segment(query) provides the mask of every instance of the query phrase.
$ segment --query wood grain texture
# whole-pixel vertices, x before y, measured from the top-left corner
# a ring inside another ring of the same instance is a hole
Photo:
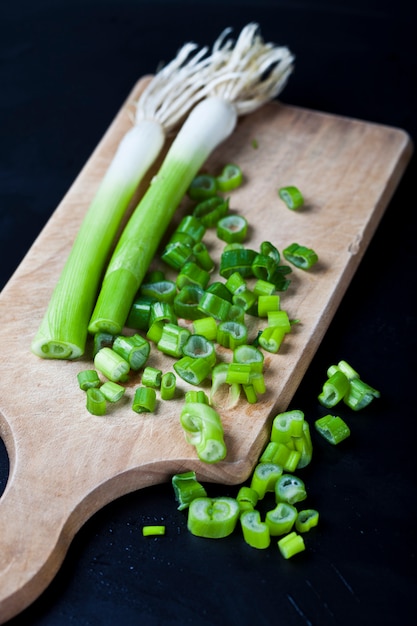
[[[0,619],[2,623],[22,610],[38,596],[54,577],[76,532],[88,518],[107,503],[131,491],[169,480],[173,473],[194,469],[200,480],[236,484],[246,480],[268,436],[271,417],[287,407],[340,302],[378,224],[411,155],[411,142],[403,130],[306,110],[275,102],[240,120],[235,134],[208,159],[206,170],[217,173],[226,162],[238,162],[246,176],[245,184],[231,194],[231,209],[246,216],[251,226],[249,246],[256,249],[264,239],[272,242],[280,249],[295,241],[315,249],[321,261],[309,272],[294,269],[290,288],[282,297],[282,306],[292,318],[301,319],[277,355],[266,355],[267,392],[255,406],[241,402],[234,410],[222,411],[228,454],[225,461],[216,465],[201,464],[185,440],[179,422],[181,399],[158,403],[155,415],[139,416],[129,408],[140,375],[133,375],[127,386],[126,399],[104,417],[92,417],[85,409],[85,395],[77,388],[76,373],[91,365],[91,352],[77,362],[43,361],[30,353],[30,345],[84,214],[123,133],[129,128],[133,103],[147,79],[137,82],[117,117],[0,296],[1,324],[0,331],[0,433],[6,444],[10,459],[10,478],[0,502]],[[297,185],[305,194],[306,206],[299,212],[290,212],[277,197],[277,188],[289,184]],[[154,351],[148,364],[171,370],[172,360]],[[206,240],[214,256],[221,251],[218,240],[210,232]],[[178,211],[172,227],[189,208],[186,200]],[[258,326],[254,323],[249,330],[253,336]]]

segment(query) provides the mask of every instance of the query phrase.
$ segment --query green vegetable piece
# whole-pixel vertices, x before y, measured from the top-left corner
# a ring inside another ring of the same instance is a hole
[[[283,250],[283,254],[286,260],[291,263],[298,268],[305,270],[310,269],[318,260],[318,256],[313,249],[297,244],[299,243],[294,243],[289,246]]]
[[[132,405],[133,410],[138,413],[153,413],[155,409],[156,405],[156,393],[154,388],[150,387],[141,386],[136,389]]]
[[[88,411],[93,415],[98,416],[102,416],[106,414],[107,405],[106,404],[106,400],[103,394],[99,388],[91,387],[86,390],[86,407]]]
[[[267,463],[263,462],[257,464],[253,472],[250,486],[258,493],[259,499],[263,499],[267,492],[274,492],[277,482],[283,474],[283,468],[275,463]]]
[[[258,493],[252,488],[247,486],[242,486],[239,490],[237,495],[237,499],[241,511],[249,510],[253,510],[256,506],[259,499]]]
[[[235,350],[238,346],[247,344],[248,336],[248,330],[245,324],[233,321],[226,320],[226,321],[220,323],[217,328],[217,341],[221,346]]]
[[[252,547],[258,549],[265,549],[269,547],[271,539],[270,538],[269,527],[265,522],[261,522],[260,513],[256,510],[248,510],[241,513],[240,519],[243,535],[245,542]]]
[[[330,443],[335,446],[350,436],[350,430],[348,426],[341,417],[329,414],[315,421],[315,427],[318,433]]]
[[[95,355],[94,360],[95,368],[101,372],[105,377],[114,382],[122,382],[126,381],[130,370],[130,366],[128,362],[111,348],[104,347]]]
[[[271,536],[278,536],[286,534],[292,530],[297,518],[297,509],[291,504],[284,502],[279,502],[274,509],[269,511],[266,513],[265,522],[267,524]]]
[[[216,463],[223,460],[226,456],[227,450],[225,445],[223,428],[220,416],[213,408],[205,403],[193,402],[186,402],[180,414],[180,422],[185,434],[186,441],[195,447],[199,459],[207,463]]]
[[[305,546],[304,541],[302,536],[293,531],[281,538],[278,542],[278,547],[282,555],[286,560],[292,557],[296,554],[301,552],[305,550]]]
[[[173,306],[175,315],[179,318],[182,318],[188,320],[197,320],[205,315],[200,311],[199,306],[201,299],[205,292],[200,286],[193,284],[187,284],[179,290],[175,297]]]
[[[217,237],[222,240],[228,243],[242,243],[246,240],[248,231],[248,224],[247,219],[240,215],[230,214],[220,219],[217,223]]]
[[[162,371],[158,368],[153,367],[148,365],[143,371],[142,376],[142,384],[143,386],[156,389],[160,388],[162,379]]]
[[[221,192],[227,192],[237,188],[242,185],[243,181],[243,174],[240,167],[234,164],[230,163],[225,166],[222,171],[221,175],[217,177],[217,185]]]
[[[168,280],[161,280],[161,281],[149,283],[142,283],[140,290],[140,294],[145,297],[151,298],[163,302],[167,302],[172,303],[177,292],[176,285],[174,281]]]
[[[143,367],[149,358],[150,350],[150,345],[148,341],[139,334],[135,334],[135,335],[127,337],[120,335],[115,338],[113,344],[113,350],[128,362],[132,370],[137,371]]]
[[[191,333],[188,329],[177,324],[168,323],[163,325],[161,336],[157,344],[158,349],[165,354],[178,358],[182,356],[183,352],[183,348],[189,339]]]
[[[172,372],[167,372],[162,375],[160,388],[161,400],[171,400],[175,396],[176,390],[176,375]]]
[[[270,439],[279,443],[287,443],[293,437],[299,437],[303,435],[304,414],[302,411],[295,409],[278,414],[273,420]]]
[[[176,499],[178,503],[178,510],[183,510],[189,507],[190,503],[195,499],[205,497],[207,496],[206,490],[201,483],[197,481],[196,474],[194,471],[184,472],[185,473],[175,474],[172,478],[172,485]]]
[[[304,533],[309,531],[313,527],[317,526],[319,519],[319,514],[317,510],[313,509],[306,509],[298,512],[297,518],[295,522],[295,527],[298,532]]]
[[[297,187],[293,186],[287,186],[285,187],[281,187],[278,191],[279,196],[290,210],[296,210],[304,205],[304,200],[303,196]]]
[[[104,396],[106,400],[112,403],[118,402],[122,398],[125,393],[125,388],[121,385],[112,381],[107,381],[101,385],[100,390]]]
[[[173,365],[174,370],[178,376],[187,382],[194,385],[198,385],[204,381],[209,375],[213,365],[209,359],[189,356],[184,356],[177,360]]]
[[[218,188],[217,178],[211,175],[207,174],[198,174],[192,181],[188,189],[188,195],[192,200],[197,201],[201,201],[212,197],[217,194]]]
[[[379,398],[381,393],[358,378],[350,380],[349,390],[343,399],[344,403],[354,411],[358,411],[364,408],[370,404],[374,398]]]
[[[98,375],[97,371],[92,369],[91,369],[81,371],[77,374],[77,378],[80,389],[85,391],[91,387],[99,387],[101,382]]]
[[[217,357],[214,343],[202,335],[190,334],[182,348],[182,352],[184,356],[196,358],[205,359],[210,362],[211,367],[215,365]]]
[[[318,397],[319,402],[327,408],[331,408],[341,401],[349,391],[350,385],[349,379],[346,376],[342,371],[338,370],[333,373],[325,382],[323,385],[322,391]]]
[[[229,207],[229,200],[218,196],[216,196],[199,202],[193,210],[193,215],[198,218],[205,227],[215,227],[218,221],[228,213]]]
[[[142,527],[142,534],[144,537],[151,536],[161,536],[165,535],[166,529],[165,525],[147,525]]]
[[[292,505],[305,499],[306,499],[307,495],[304,482],[298,477],[288,474],[282,474],[276,482],[275,487],[276,502],[285,502]]]
[[[206,538],[223,538],[229,536],[234,530],[238,521],[240,512],[239,506],[236,499],[227,497],[210,498],[206,497],[200,497],[192,500],[189,506],[187,526],[189,530],[193,535]]]

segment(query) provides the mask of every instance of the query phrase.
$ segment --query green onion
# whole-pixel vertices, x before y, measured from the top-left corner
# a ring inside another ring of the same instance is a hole
[[[36,355],[43,358],[74,359],[84,354],[87,335],[87,329],[107,259],[128,206],[140,182],[160,153],[165,141],[165,137],[206,93],[205,81],[219,62],[219,50],[204,59],[207,49],[203,49],[191,56],[196,47],[194,44],[185,44],[176,57],[156,74],[138,99],[134,126],[123,137],[80,226],[79,230],[31,347]],[[104,325],[99,330],[109,330],[114,334],[121,333],[122,326]],[[124,322],[131,305],[129,300]]]
[[[194,245],[192,249],[193,255],[197,264],[202,268],[208,272],[210,272],[215,268],[215,264],[206,246],[203,242],[199,242]]]
[[[256,256],[256,252],[250,249],[240,247],[238,248],[225,249],[221,255],[219,272],[222,277],[227,279],[235,272],[239,272],[244,277],[251,277],[253,274],[252,264]]]
[[[112,381],[106,381],[101,385],[100,390],[106,400],[112,403],[118,402],[123,396],[125,392],[125,388],[121,385]]]
[[[303,435],[304,414],[302,411],[296,409],[278,414],[274,419],[272,424],[271,435],[270,437],[272,441],[280,443],[286,443],[290,441],[292,437],[299,437]]]
[[[233,350],[240,345],[247,344],[248,335],[248,331],[245,324],[233,321],[224,321],[219,324],[217,330],[217,342],[222,346]]]
[[[292,529],[296,521],[298,513],[296,508],[292,505],[284,502],[279,502],[273,510],[266,511],[265,522],[267,524],[271,536],[278,536],[288,534]]]
[[[228,319],[228,315],[231,307],[231,303],[223,298],[206,290],[203,294],[198,304],[198,310],[205,316],[212,316],[217,322],[222,322]]]
[[[198,218],[193,215],[185,215],[181,220],[170,240],[171,242],[175,237],[175,235],[179,234],[183,234],[191,239],[191,245],[201,242],[203,238],[206,231],[206,228],[202,222]]]
[[[219,220],[227,214],[229,209],[229,200],[219,196],[215,196],[197,204],[193,211],[193,215],[199,219],[203,225],[207,227],[207,228],[216,226]]]
[[[341,401],[349,390],[350,384],[348,379],[342,371],[338,370],[323,384],[322,393],[317,397],[320,403],[327,408],[331,408]]]
[[[139,334],[134,335],[129,337],[120,335],[116,337],[113,343],[113,351],[123,357],[129,364],[131,369],[137,371],[144,366],[148,359],[150,352],[150,343]]]
[[[182,318],[188,320],[197,320],[203,316],[202,312],[198,309],[201,299],[205,293],[202,288],[197,285],[189,284],[180,289],[175,297],[173,305],[175,315],[179,318]]]
[[[147,330],[149,326],[151,307],[156,298],[139,295],[134,301],[131,308],[126,322],[126,326],[137,330]],[[103,334],[112,337],[109,333],[96,333],[94,338]]]
[[[258,342],[261,347],[268,352],[273,353],[277,353],[286,334],[287,334],[284,328],[277,326],[268,326],[263,329],[258,337]]]
[[[317,510],[313,509],[307,509],[298,512],[297,518],[295,522],[295,527],[297,531],[303,533],[309,531],[313,527],[317,526],[319,519],[319,514]]]
[[[177,292],[175,282],[168,280],[162,280],[155,282],[142,284],[140,290],[140,295],[147,297],[163,302],[167,302],[172,303]]]
[[[227,409],[235,406],[239,400],[241,388],[240,384],[236,383],[230,384],[226,382],[229,371],[229,363],[218,363],[213,369],[211,374],[212,376],[212,381],[210,393],[210,404],[219,404],[221,403],[217,400],[222,396],[221,391],[226,387],[228,394],[228,398],[226,404]]]
[[[171,400],[175,396],[176,388],[176,375],[172,372],[167,372],[162,375],[160,388],[161,400]]]
[[[106,347],[112,347],[114,342],[115,336],[109,333],[98,333],[94,335],[93,344],[93,358],[101,348]]]
[[[97,370],[99,370],[105,377],[114,382],[126,381],[130,368],[128,361],[118,354],[112,349],[104,346],[94,357],[94,364]]]
[[[136,388],[132,404],[132,408],[134,412],[141,413],[153,413],[155,409],[156,405],[156,395],[155,388],[143,386]]]
[[[302,246],[297,243],[294,243],[284,249],[283,252],[285,259],[294,265],[298,268],[305,270],[309,269],[318,261],[318,257],[314,250],[308,247]]]
[[[258,493],[252,488],[247,486],[241,486],[236,498],[239,505],[241,511],[249,510],[253,510],[257,504],[259,499]]]
[[[236,243],[234,242],[242,243],[246,240],[248,229],[248,222],[243,216],[237,215],[227,215],[219,220],[217,223],[217,234],[218,238],[228,243]]]
[[[190,334],[183,346],[182,351],[183,355],[187,357],[202,358],[208,361],[212,368],[215,364],[217,358],[214,343],[202,335]]]
[[[267,280],[259,279],[255,282],[253,289],[254,294],[259,297],[262,296],[266,296],[274,294],[275,290],[275,285]]]
[[[224,166],[221,175],[217,176],[217,183],[218,187],[221,192],[227,192],[237,188],[242,185],[243,179],[243,175],[241,170],[239,166],[230,163]]]
[[[142,527],[142,534],[144,537],[151,536],[160,536],[165,535],[166,527],[163,525],[147,525]]]
[[[92,369],[88,369],[90,370],[85,370],[81,371],[77,374],[77,378],[79,385],[80,389],[85,391],[91,387],[100,387],[100,380],[97,371]]]
[[[173,243],[168,243],[164,251],[161,256],[162,261],[163,261],[175,270],[180,270],[186,262],[190,261],[193,257],[193,253],[191,245],[189,243],[185,243],[177,241]]]
[[[121,331],[135,295],[164,234],[176,210],[192,181],[210,154],[234,131],[239,114],[251,112],[277,95],[283,87],[292,68],[293,57],[287,49],[265,44],[259,35],[257,25],[251,24],[243,29],[232,51],[230,42],[217,46],[220,71],[206,87],[206,92],[211,94],[195,106],[176,136],[158,172],[124,228],[107,268],[89,327],[91,334],[105,329],[117,333]],[[239,77],[236,68],[237,59],[239,67]]]
[[[184,287],[188,285],[194,285],[203,289],[207,286],[210,279],[210,275],[209,272],[202,268],[196,263],[192,261],[187,261],[182,267],[180,271],[177,276],[176,283],[178,289],[180,290]]]
[[[175,474],[172,478],[172,485],[176,499],[178,503],[178,510],[183,510],[189,507],[190,503],[197,498],[207,497],[207,493],[204,487],[197,480],[195,471],[183,472],[185,473]]]
[[[251,488],[257,492],[260,500],[264,497],[267,492],[274,492],[277,481],[283,475],[283,468],[275,463],[258,463],[255,467],[251,479]]]
[[[252,547],[259,549],[264,549],[270,546],[270,535],[268,526],[265,522],[261,522],[259,510],[246,510],[241,513],[240,519],[243,535],[245,542]]]
[[[209,399],[207,395],[203,390],[199,389],[191,389],[186,391],[185,396],[185,402],[191,402],[191,403],[195,402],[199,403],[210,404]]]
[[[197,201],[205,200],[212,197],[216,195],[218,190],[218,185],[216,177],[208,174],[199,174],[192,180],[187,192],[190,199]]]
[[[277,502],[286,502],[292,505],[305,499],[307,496],[304,483],[300,478],[289,474],[282,474],[278,479],[275,486],[275,494]]]
[[[225,382],[231,385],[236,384],[249,384],[251,375],[251,368],[250,364],[242,364],[233,362],[228,364],[227,372]]]
[[[234,530],[238,521],[240,512],[239,506],[236,499],[227,497],[215,498],[201,497],[193,499],[189,506],[187,525],[188,529],[193,535],[206,538],[223,538],[230,535]]]
[[[86,390],[86,405],[87,411],[96,416],[102,416],[106,414],[106,400],[104,395],[99,388],[91,387]]]
[[[264,355],[259,349],[252,345],[243,344],[236,347],[233,352],[233,361],[237,363],[245,364],[249,364],[252,372],[257,372],[261,373],[263,369],[264,361]]]
[[[174,363],[173,367],[178,376],[187,382],[194,385],[198,385],[204,381],[209,375],[213,366],[209,359],[192,357],[193,356],[183,356]]]
[[[303,206],[304,202],[303,196],[297,187],[293,186],[288,186],[284,187],[281,187],[278,191],[279,196],[284,202],[289,209],[295,210]]]
[[[217,336],[217,321],[211,316],[195,319],[193,322],[193,328],[196,335],[204,336],[207,340],[212,341],[216,340]]]
[[[224,459],[227,451],[223,436],[223,428],[219,414],[211,407],[205,403],[191,402],[186,402],[180,414],[180,422],[184,430],[187,442],[195,447],[199,459],[207,463],[216,463]]]
[[[330,443],[335,446],[350,436],[350,430],[344,420],[338,416],[334,416],[329,414],[315,421],[315,427],[318,433]]]
[[[148,366],[143,370],[142,377],[142,384],[146,387],[157,389],[160,388],[162,379],[162,372],[159,368]]]
[[[282,555],[285,559],[289,559],[296,554],[301,552],[305,550],[305,546],[303,538],[294,531],[281,538],[278,542],[278,547]]]
[[[163,325],[161,336],[157,344],[158,349],[165,354],[178,358],[182,356],[184,346],[188,340],[191,334],[189,330],[176,324],[168,323]]]
[[[374,398],[380,398],[380,392],[368,385],[360,379],[354,379],[350,381],[349,390],[342,401],[354,411],[358,411],[369,405]]]
[[[273,311],[280,311],[280,296],[276,294],[270,294],[266,295],[258,295],[258,317],[268,317],[268,314]]]
[[[215,281],[210,283],[206,290],[207,292],[215,295],[220,298],[225,300],[231,304],[232,304],[232,295],[226,285],[226,284],[220,281]]]

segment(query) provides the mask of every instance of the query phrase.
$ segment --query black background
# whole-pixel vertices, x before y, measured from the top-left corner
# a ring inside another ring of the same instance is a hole
[[[416,163],[413,157],[339,309],[290,406],[302,409],[311,422],[321,411],[316,399],[328,365],[344,358],[370,383],[382,391],[382,397],[361,414],[339,409],[353,431],[350,440],[334,449],[314,435],[315,460],[305,472],[311,505],[321,510],[321,524],[306,537],[307,551],[287,563],[273,547],[265,551],[251,549],[237,532],[227,540],[214,542],[189,535],[184,513],[177,511],[170,485],[155,486],[121,498],[95,515],[78,533],[55,580],[37,601],[9,623],[16,625],[172,624],[321,626],[374,624],[379,626],[414,623],[415,592],[416,470],[416,226]],[[351,0],[163,2],[156,0],[48,0],[1,2],[0,21],[0,288],[4,286],[90,155],[137,79],[172,58],[181,44],[190,40],[210,45],[224,27],[232,26],[236,33],[249,21],[258,21],[265,39],[289,46],[296,56],[296,69],[281,99],[286,103],[402,128],[416,140],[417,125],[415,20],[408,0]],[[144,523],[166,523],[166,537],[146,540],[140,534]],[[0,488],[4,489],[8,473],[7,453],[0,451]],[[210,495],[235,494],[237,489],[210,485]]]

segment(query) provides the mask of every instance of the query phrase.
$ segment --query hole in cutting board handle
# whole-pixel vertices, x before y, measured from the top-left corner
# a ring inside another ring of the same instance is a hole
[[[2,438],[0,436],[0,499],[3,494],[5,490],[8,481],[10,469],[10,464],[9,457],[6,446]]]

